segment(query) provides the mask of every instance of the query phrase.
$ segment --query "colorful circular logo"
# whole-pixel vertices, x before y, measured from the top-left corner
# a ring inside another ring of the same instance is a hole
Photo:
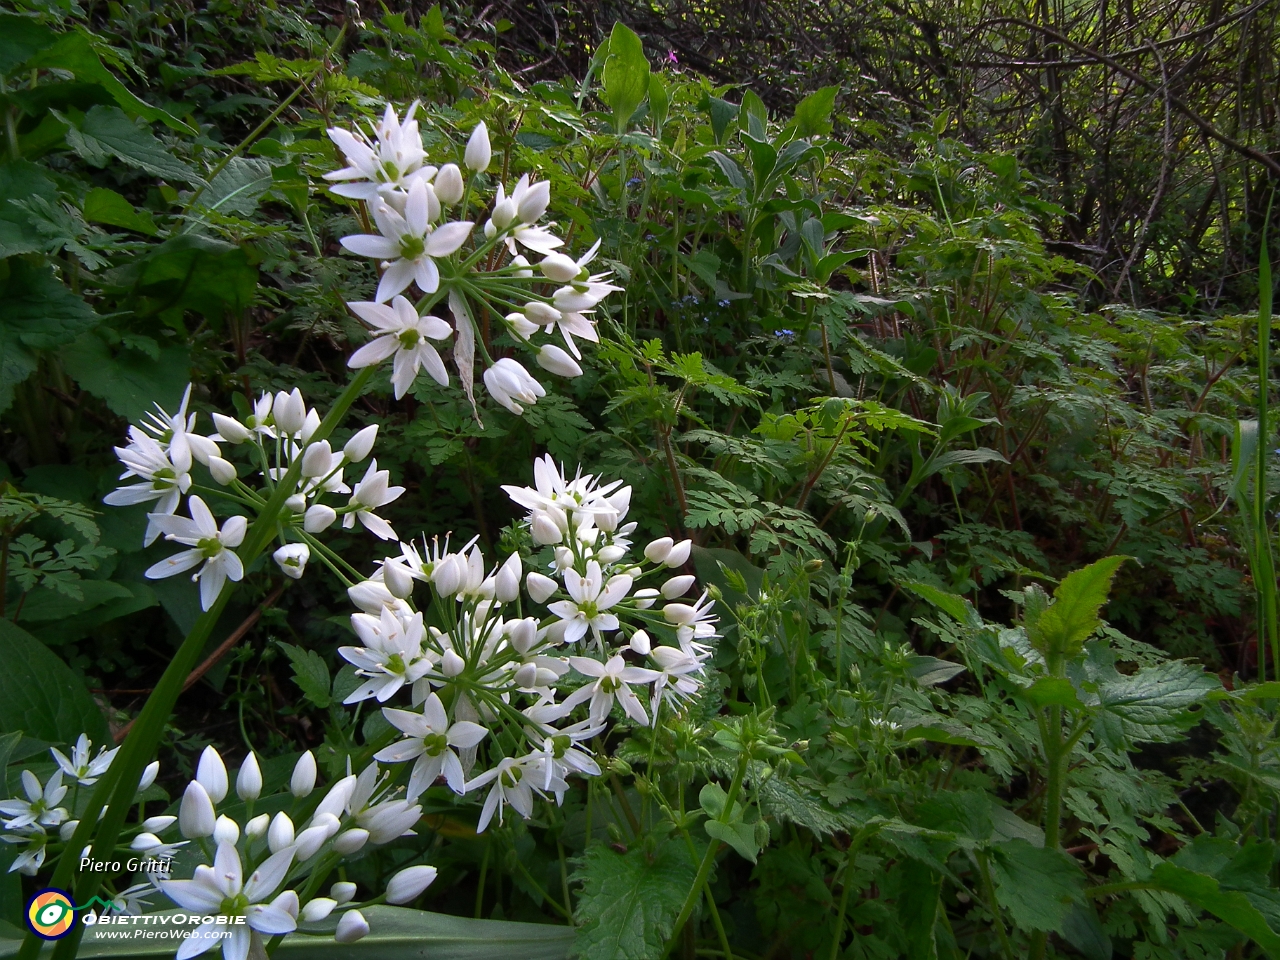
[[[53,888],[47,888],[37,892],[27,904],[27,920],[30,927],[37,936],[47,940],[57,940],[67,935],[74,926],[76,917],[73,902],[66,892]]]

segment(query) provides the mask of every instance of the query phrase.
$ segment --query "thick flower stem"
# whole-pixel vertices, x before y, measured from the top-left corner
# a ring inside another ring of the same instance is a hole
[[[75,832],[60,858],[49,885],[63,890],[73,885],[76,903],[85,903],[98,892],[104,878],[101,874],[86,874],[72,885],[79,854],[93,837],[94,857],[105,860],[101,852],[113,850],[135,796],[142,771],[153,755],[171,711],[236,585],[228,580],[212,607],[200,616],[148,698],[113,763],[98,784]],[[249,530],[239,554],[247,570],[274,538],[278,516],[301,473],[301,461],[297,458]],[[327,438],[369,381],[376,367],[362,369],[350,382],[313,435],[312,443]],[[54,953],[55,960],[68,960],[76,955],[84,927],[78,924],[71,935],[58,943]],[[36,960],[43,942],[33,934],[27,935],[18,954],[19,960]],[[99,813],[106,806],[106,814],[99,820]]]
[[[718,839],[711,838],[697,874],[678,915],[662,955],[663,960],[670,955],[706,884],[717,853],[722,844]],[[747,769],[748,756],[745,752],[740,755],[738,766],[719,819],[723,824],[728,822]]]

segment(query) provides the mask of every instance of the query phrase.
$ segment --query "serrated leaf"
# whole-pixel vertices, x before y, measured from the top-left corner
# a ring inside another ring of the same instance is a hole
[[[1008,911],[1015,924],[1024,930],[1037,931],[1059,931],[1074,905],[1083,899],[1083,874],[1078,864],[1061,851],[1034,846],[1025,840],[1016,839],[993,845],[991,852],[991,863],[998,903]]]
[[[931,656],[913,655],[907,659],[907,673],[922,687],[934,686],[947,682],[967,669],[964,665],[942,660]]]
[[[661,955],[673,923],[694,880],[697,869],[683,843],[671,840],[660,844],[651,855],[641,847],[620,855],[604,844],[588,848],[573,878],[583,884],[575,915],[580,924],[574,946],[574,953],[585,960],[650,960]]]
[[[191,166],[173,155],[147,127],[137,123],[116,106],[94,105],[77,125],[67,118],[61,118],[68,124],[67,143],[77,153],[89,162],[104,167],[108,157],[113,156],[127,164],[166,179],[185,182],[195,182],[200,179]]]
[[[1272,957],[1280,957],[1280,937],[1267,923],[1263,915],[1250,901],[1244,892],[1223,890],[1217,879],[1166,862],[1157,865],[1151,874],[1157,888],[1174,893],[1232,926],[1252,939]]]
[[[222,213],[250,217],[256,211],[259,199],[271,186],[273,181],[272,166],[266,160],[250,158],[235,157],[230,160],[227,165],[210,183],[200,198],[200,207]]]
[[[1221,688],[1220,681],[1197,666],[1179,661],[1170,661],[1143,668],[1131,676],[1118,675],[1099,681],[1098,694],[1102,710],[1122,721],[1128,734],[1137,740],[1160,740],[1171,735],[1170,727],[1176,730],[1186,729],[1198,722],[1199,714],[1190,708],[1204,702],[1210,693]]]
[[[790,778],[775,775],[761,783],[759,794],[760,809],[763,814],[801,826],[819,835],[830,835],[855,829],[861,825],[857,819],[836,809],[824,800],[815,789],[805,787]]]
[[[314,650],[306,650],[293,645],[281,642],[279,645],[289,658],[294,670],[294,678],[306,698],[320,708],[326,707],[332,702],[330,677],[328,668],[323,659]]]
[[[1043,653],[1070,658],[1079,652],[1083,643],[1101,624],[1098,613],[1107,600],[1114,575],[1127,556],[1111,556],[1068,574],[1054,591],[1054,602],[1041,613],[1034,623],[1028,622],[1028,634],[1034,648]]]
[[[1084,709],[1075,689],[1071,682],[1065,678],[1049,677],[1041,677],[1029,686],[1019,690],[1018,694],[1038,708],[1049,706],[1057,706],[1077,710]]]
[[[32,350],[53,348],[69,342],[97,323],[99,318],[86,302],[59,282],[47,266],[16,258],[8,261],[8,277],[0,285],[0,413],[12,403],[14,388],[34,372],[38,360]]]
[[[966,622],[968,605],[967,601],[962,597],[942,590],[929,584],[917,581],[900,581],[900,586],[941,610],[953,619],[961,623]]]

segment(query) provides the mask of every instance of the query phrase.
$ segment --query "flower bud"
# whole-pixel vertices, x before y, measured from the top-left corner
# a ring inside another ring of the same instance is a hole
[[[294,843],[297,861],[301,863],[316,855],[329,838],[326,826],[312,826],[300,832],[296,837]]]
[[[505,230],[514,220],[518,212],[517,206],[513,199],[507,197],[495,205],[490,220],[498,230]]]
[[[243,800],[253,800],[259,797],[263,784],[263,780],[259,764],[254,753],[250,752],[242,763],[237,775],[236,784],[236,792],[238,797]]]
[[[337,515],[332,507],[322,504],[315,504],[307,509],[304,516],[303,529],[308,533],[318,533],[323,531],[335,522]]]
[[[536,618],[525,618],[510,624],[509,641],[512,647],[523,657],[535,644],[537,637],[537,628],[538,624]]]
[[[208,468],[213,479],[220,485],[229,485],[237,476],[235,465],[218,456],[209,457]]]
[[[361,828],[353,828],[342,832],[335,838],[333,849],[343,855],[351,855],[362,849],[369,839],[369,832]]]
[[[545,511],[535,511],[532,518],[531,527],[532,538],[536,544],[542,545],[557,544],[563,540],[563,533]]]
[[[497,601],[505,603],[514,601],[519,595],[522,565],[520,556],[518,552],[513,552],[495,574],[494,596]]]
[[[372,451],[378,431],[378,424],[373,424],[363,428],[351,437],[343,448],[343,452],[349,462],[358,463],[367,458]]]
[[[287,913],[296,921],[299,915],[299,900],[297,892],[290,889],[280,892],[271,902],[271,906],[278,908]]]
[[[303,576],[310,553],[309,547],[303,543],[281,545],[273,554],[273,559],[284,574],[291,579],[299,579]]]
[[[177,820],[176,816],[168,815],[160,815],[148,818],[142,823],[141,827],[144,831],[156,834],[162,833],[174,824]]]
[[[304,494],[300,493],[295,493],[286,499],[284,506],[287,511],[294,514],[302,514],[306,509],[306,498]]]
[[[537,665],[531,661],[523,664],[516,670],[513,678],[515,686],[523,689],[533,687],[535,684],[537,676]]]
[[[321,818],[327,815],[336,819],[342,815],[356,788],[358,778],[353,775],[349,775],[334,783],[317,807],[313,816],[312,825],[319,823]],[[335,825],[334,832],[338,829]]]
[[[492,218],[491,218],[484,224],[483,233],[486,239],[493,239],[497,233],[497,228]]]
[[[596,554],[596,559],[603,564],[616,562],[626,555],[626,551],[623,547],[616,545],[611,545],[601,548]]]
[[[429,887],[436,878],[437,868],[427,865],[416,865],[404,869],[393,875],[387,886],[386,899],[389,904],[402,904],[413,900]]]
[[[464,192],[464,183],[460,170],[456,164],[450,163],[443,166],[437,174],[432,184],[436,196],[441,204],[448,206],[458,203],[462,199]]]
[[[536,362],[543,368],[554,374],[568,378],[574,378],[582,375],[582,368],[565,350],[553,344],[544,344],[536,356]]]
[[[632,595],[637,608],[642,610],[651,608],[656,600],[660,595],[658,590],[653,588],[643,588],[638,590]]]
[[[632,635],[629,646],[631,650],[643,656],[647,656],[650,652],[652,648],[651,640],[647,633],[643,630],[638,630]]]
[[[319,897],[308,902],[302,909],[300,913],[300,919],[304,922],[317,922],[325,919],[337,905],[337,901],[331,898]]]
[[[250,431],[237,420],[220,413],[215,412],[211,415],[218,434],[222,440],[234,444],[242,443],[251,436]]]
[[[660,589],[663,597],[669,600],[685,595],[696,579],[693,575],[683,575],[672,578],[664,583]]]
[[[531,571],[526,578],[526,587],[533,600],[538,603],[542,603],[555,593],[559,585],[555,580],[535,571]]]
[[[544,180],[533,184],[526,190],[518,206],[518,215],[521,222],[528,224],[534,223],[545,213],[550,200],[550,185],[549,181]]]
[[[145,767],[139,782],[138,793],[142,793],[151,787],[154,783],[158,774],[159,768],[159,761],[153,761]]]
[[[237,823],[228,816],[221,815],[216,820],[213,838],[216,844],[227,844],[234,845],[239,839],[240,829]]]
[[[410,571],[404,563],[387,558],[382,565],[383,581],[390,593],[395,597],[401,599],[407,598],[412,594],[414,586],[414,580]]]
[[[465,660],[451,649],[444,652],[441,662],[441,672],[447,677],[451,678],[459,675],[465,668]]]
[[[292,820],[282,811],[275,815],[271,822],[267,833],[268,847],[272,853],[278,852],[293,843],[295,835]]]
[[[79,820],[70,820],[63,823],[59,829],[59,837],[64,842],[68,842],[72,837],[80,822]]]
[[[350,910],[342,915],[338,923],[334,936],[335,941],[343,944],[357,942],[369,933],[369,924],[359,910]]]
[[[295,387],[289,394],[282,391],[276,394],[273,404],[273,414],[275,423],[281,432],[288,435],[293,435],[302,431],[306,418],[307,413],[305,402],[299,389]]]
[[[489,137],[485,123],[481,121],[474,129],[469,139],[464,155],[464,163],[471,170],[478,173],[483,172],[488,168],[492,155]]]
[[[328,812],[322,812],[314,815],[311,820],[308,829],[316,828],[320,829],[324,832],[326,839],[336,835],[341,828],[341,823],[339,819],[335,814]]]
[[[181,835],[188,839],[196,839],[213,835],[216,823],[214,807],[209,795],[199,781],[195,780],[189,783],[184,793],[179,812],[179,828]]]
[[[244,831],[247,838],[252,841],[260,839],[266,834],[270,824],[271,819],[269,814],[264,813],[257,816],[248,821],[245,826]]]
[[[664,537],[653,541],[646,546],[644,550],[645,557],[654,563],[660,564],[664,562],[671,552],[675,542],[669,537]]]
[[[331,887],[329,892],[331,897],[340,905],[348,902],[353,899],[357,888],[355,883],[348,881],[340,881],[334,883]]]
[[[300,798],[308,796],[314,788],[317,775],[317,767],[315,757],[309,749],[301,755],[295,765],[291,778],[289,790],[294,796]]]
[[[196,778],[208,795],[210,800],[215,804],[224,799],[228,791],[228,775],[224,764],[217,750],[211,746],[207,746],[200,756],[197,767]]]
[[[694,607],[684,603],[668,603],[663,607],[662,612],[665,619],[669,623],[681,626],[691,623],[696,619],[697,613]]]
[[[544,326],[555,324],[562,319],[562,313],[551,305],[540,301],[529,301],[524,306],[524,313],[530,322]]]
[[[302,455],[301,472],[302,476],[310,478],[319,478],[328,475],[332,468],[333,453],[327,440],[309,445]]]
[[[563,283],[571,281],[577,278],[582,269],[577,262],[565,254],[554,252],[545,256],[538,265],[544,276],[553,281]]]
[[[691,550],[692,544],[690,540],[684,540],[674,544],[664,561],[665,565],[670,568],[677,568],[684,565],[688,560]]]
[[[443,597],[451,597],[457,593],[462,584],[466,572],[464,559],[459,554],[448,554],[434,568],[431,575],[431,581],[438,594]]]
[[[130,849],[144,853],[155,848],[163,845],[163,841],[153,833],[143,832],[136,835],[130,842]],[[219,839],[219,832],[216,826],[214,836],[216,842],[223,842]]]
[[[511,260],[510,265],[522,268],[514,272],[514,276],[520,277],[528,279],[533,277],[533,273],[529,260],[523,255],[516,255]]]

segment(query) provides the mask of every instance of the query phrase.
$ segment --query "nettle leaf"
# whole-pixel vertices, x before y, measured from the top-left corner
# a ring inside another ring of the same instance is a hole
[[[281,642],[279,645],[290,659],[294,672],[294,678],[307,700],[322,708],[332,703],[330,674],[327,666],[322,658],[314,651]]]
[[[1099,682],[1098,693],[1103,714],[1116,718],[1123,726],[1124,733],[1134,740],[1158,741],[1171,739],[1178,733],[1195,725],[1200,720],[1200,712],[1193,708],[1203,703],[1212,692],[1222,689],[1220,681],[1197,666],[1179,661],[1171,661],[1144,668],[1130,676],[1116,674]]]
[[[575,913],[580,923],[574,947],[575,954],[585,960],[650,960],[661,955],[687,892],[695,879],[696,867],[683,843],[671,840],[660,844],[652,853],[640,847],[619,855],[611,847],[601,844],[588,848],[572,878],[584,884]]]
[[[1070,658],[1080,652],[1084,641],[1102,624],[1098,612],[1107,601],[1112,581],[1117,570],[1128,557],[1112,555],[1068,575],[1054,591],[1054,602],[1032,621],[1028,619],[1027,632],[1034,648],[1044,653]]]
[[[759,801],[762,813],[803,827],[819,835],[829,835],[852,830],[862,825],[849,815],[837,810],[817,793],[818,785],[806,786],[791,778],[774,775],[760,784]]]
[[[198,182],[200,178],[189,164],[175,157],[147,127],[137,123],[116,106],[96,105],[89,110],[78,123],[69,117],[58,116],[69,126],[66,135],[68,145],[78,154],[93,165],[102,166],[113,156],[127,164],[168,180]]]
[[[996,844],[992,849],[992,871],[996,886],[996,897],[1001,906],[1008,910],[1015,924],[1024,930],[1041,931],[1059,931],[1074,905],[1083,901],[1084,877],[1079,866],[1072,858],[1057,850],[1034,846],[1025,840],[1015,839]]]
[[[917,581],[901,581],[898,585],[919,597],[940,610],[958,622],[963,623],[967,622],[969,604],[963,597],[942,590],[929,584]]]
[[[1273,957],[1280,956],[1280,937],[1267,922],[1264,916],[1244,892],[1224,889],[1216,878],[1165,862],[1156,866],[1151,875],[1158,888],[1178,895],[1201,909],[1206,911],[1248,936]]]

